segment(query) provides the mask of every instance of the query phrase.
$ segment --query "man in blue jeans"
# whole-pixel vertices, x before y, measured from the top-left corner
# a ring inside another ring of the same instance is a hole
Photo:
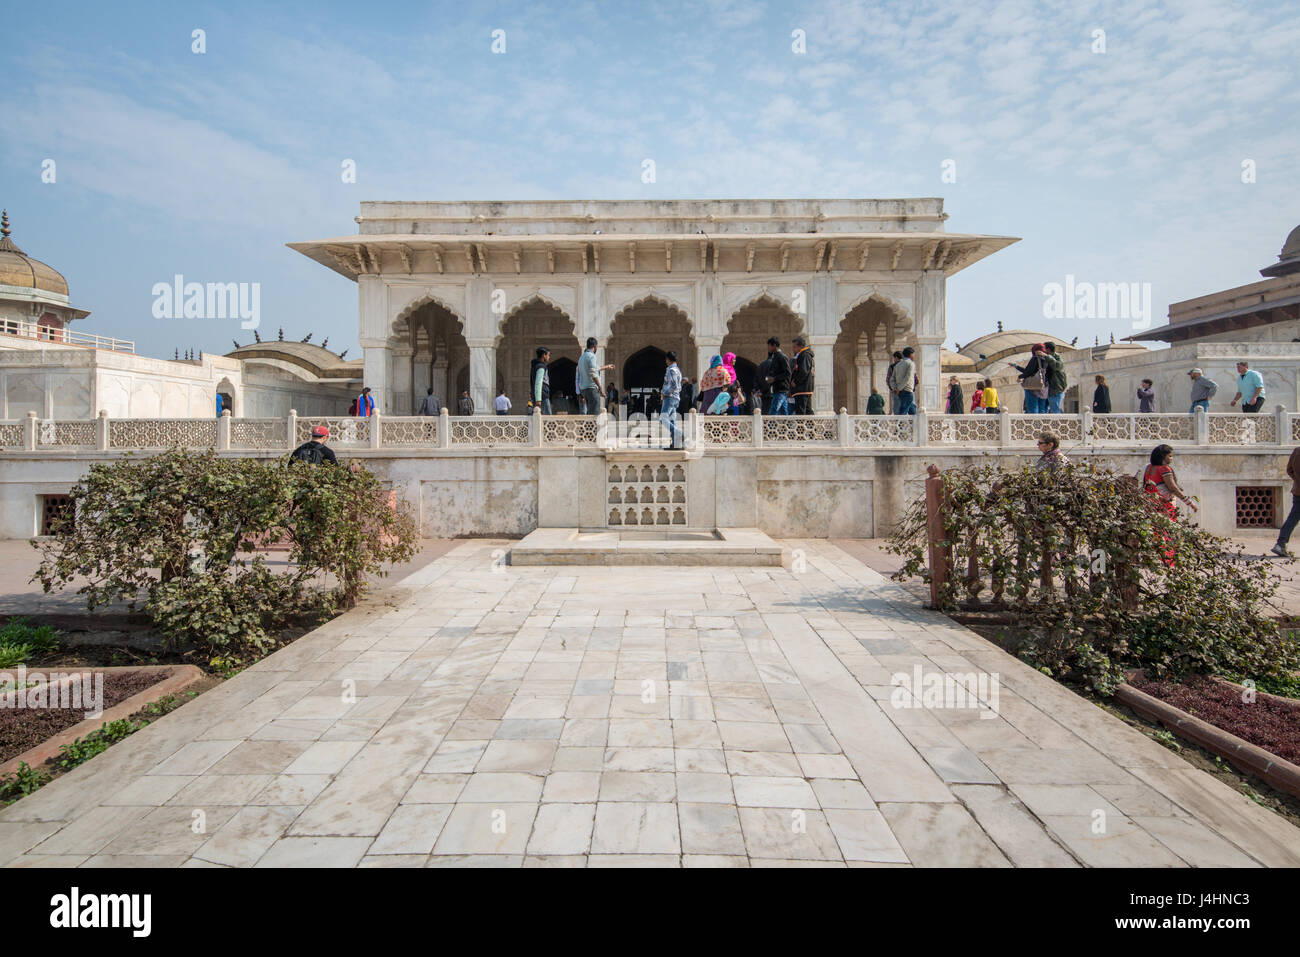
[[[659,418],[668,427],[670,439],[669,444],[663,448],[667,450],[678,448],[675,426],[675,419],[681,395],[682,376],[676,361],[678,357],[674,351],[667,351],[666,356],[666,370],[662,388],[662,405]]]
[[[1208,413],[1210,409],[1210,400],[1216,395],[1218,388],[1217,384],[1204,375],[1200,368],[1193,368],[1188,374],[1192,381],[1191,390],[1191,405],[1189,409],[1189,414],[1194,414],[1198,408],[1202,408]]]
[[[781,350],[779,339],[775,336],[767,339],[768,357],[765,364],[764,379],[770,389],[772,397],[768,415],[789,415],[791,410],[787,399],[791,388],[791,370],[790,361]]]
[[[913,357],[915,353],[911,346],[902,349],[902,357],[895,365],[888,384],[895,392],[896,415],[916,415],[915,397],[916,377],[916,367]]]
[[[1271,551],[1278,556],[1287,558],[1291,557],[1287,549],[1287,544],[1292,533],[1300,520],[1300,448],[1296,448],[1291,452],[1286,469],[1287,474],[1292,480],[1292,505],[1279,533],[1278,541]]]

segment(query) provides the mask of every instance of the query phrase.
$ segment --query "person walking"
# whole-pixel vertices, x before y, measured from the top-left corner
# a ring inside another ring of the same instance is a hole
[[[1155,396],[1152,379],[1143,379],[1136,391],[1138,402],[1138,413],[1155,413]]]
[[[1102,414],[1108,414],[1112,412],[1111,397],[1104,375],[1098,374],[1094,377],[1096,385],[1092,405],[1092,412]]]
[[[436,416],[440,414],[441,404],[439,398],[435,396],[433,387],[428,387],[426,396],[422,400],[417,414],[421,416]]]
[[[375,410],[375,402],[371,394],[371,389],[368,387],[364,387],[357,399],[357,410],[355,414],[360,417],[368,417],[373,415]]]
[[[951,376],[945,410],[946,414],[959,415],[966,413],[963,390],[957,377]]]
[[[501,416],[509,414],[512,407],[510,399],[506,396],[506,389],[502,388],[497,396],[494,400],[494,407],[496,414]]]
[[[999,398],[997,390],[993,385],[991,379],[984,379],[982,389],[982,396],[983,410],[985,414],[998,414],[999,410]]]
[[[619,392],[615,384],[611,383],[607,391],[607,410],[612,414],[618,416]]]
[[[1053,432],[1047,431],[1040,434],[1037,441],[1037,445],[1041,454],[1034,467],[1038,470],[1044,470],[1055,471],[1070,464],[1068,459],[1060,450],[1060,437]]]
[[[1300,523],[1300,447],[1296,447],[1290,454],[1286,468],[1286,473],[1292,480],[1292,501],[1290,509],[1279,532],[1278,540],[1271,550],[1273,554],[1286,558],[1291,558],[1287,545],[1296,525]]]
[[[793,360],[792,387],[791,396],[794,400],[794,415],[811,415],[815,373],[814,354],[802,336],[797,336],[792,340],[797,349]]]
[[[587,337],[584,351],[578,362],[577,371],[577,383],[585,414],[595,415],[601,407],[605,393],[600,381],[598,373],[614,369],[613,363],[598,367],[596,356],[598,344],[596,337]]]
[[[1144,470],[1141,483],[1144,492],[1148,494],[1156,508],[1173,522],[1178,518],[1176,500],[1182,500],[1191,510],[1198,511],[1197,507],[1186,495],[1177,482],[1171,463],[1174,449],[1166,444],[1161,444],[1151,451],[1150,463]],[[1157,530],[1155,538],[1163,545],[1163,563],[1171,568],[1175,562],[1176,551],[1165,532]]]
[[[893,373],[897,365],[902,359],[902,351],[896,351],[892,353],[892,360],[887,368],[885,377],[888,393],[889,391],[889,412],[892,416],[898,414],[899,408],[897,392],[893,385],[894,381]]]
[[[1019,372],[1018,378],[1024,390],[1024,413],[1029,414],[1047,413],[1049,389],[1047,382],[1048,365],[1045,358],[1046,350],[1044,344],[1034,344],[1031,349],[1031,357],[1027,364],[1022,367],[1013,363],[1009,364]]]
[[[891,388],[897,395],[897,415],[914,415],[916,411],[915,397],[916,371],[913,359],[914,349],[910,346],[903,349],[899,361],[895,364],[890,384]]]
[[[1057,354],[1055,342],[1045,342],[1046,353],[1044,357],[1048,364],[1047,375],[1048,391],[1047,412],[1051,414],[1062,414],[1062,404],[1063,396],[1068,386],[1068,382],[1063,359]]]
[[[787,415],[791,412],[788,399],[791,388],[791,373],[789,360],[780,347],[780,340],[774,336],[767,340],[768,355],[766,372],[763,377],[764,382],[768,384],[771,392],[770,406],[768,410],[769,415]]]
[[[475,409],[473,401],[468,390],[463,390],[460,395],[457,405],[457,414],[461,416],[473,416]]]
[[[677,432],[674,421],[680,400],[682,377],[677,362],[676,352],[670,350],[665,355],[666,369],[661,391],[662,403],[659,417],[661,424],[666,424],[669,431],[669,444],[663,448],[668,451],[677,447]]]
[[[1242,401],[1241,410],[1245,413],[1256,413],[1263,407],[1265,396],[1265,389],[1261,374],[1257,371],[1249,369],[1249,364],[1245,360],[1236,364],[1238,375],[1237,392],[1229,406],[1235,406],[1238,401]]]
[[[326,443],[329,436],[329,430],[326,426],[317,425],[312,428],[310,440],[296,448],[290,456],[290,461],[300,461],[309,464],[320,464],[325,463],[336,465],[338,461],[333,450],[328,447]]]
[[[539,346],[536,350],[536,356],[530,363],[530,406],[539,407],[544,415],[552,415],[549,373],[550,350]]]
[[[983,405],[983,380],[978,380],[975,384],[975,388],[972,395],[969,412],[974,413],[983,414],[984,410]]]
[[[873,387],[867,403],[866,415],[885,415],[885,401],[884,397],[877,389]]]
[[[1205,376],[1200,368],[1193,368],[1188,374],[1192,381],[1191,390],[1191,404],[1189,408],[1189,413],[1194,414],[1199,407],[1208,413],[1210,409],[1210,400],[1217,394],[1218,388],[1217,383]]]

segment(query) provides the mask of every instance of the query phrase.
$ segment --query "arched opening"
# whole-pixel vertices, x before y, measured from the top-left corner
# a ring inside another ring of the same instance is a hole
[[[663,384],[666,361],[666,351],[653,346],[646,346],[627,358],[622,367],[622,387],[627,398],[628,414],[638,413],[651,414],[657,411],[659,391]]]
[[[835,367],[833,405],[835,410],[846,407],[852,414],[864,414],[872,388],[878,389],[885,398],[889,409],[889,392],[884,377],[892,352],[903,348],[910,323],[907,317],[890,304],[873,296],[855,306],[843,317],[833,349],[833,362]]]
[[[523,303],[507,316],[501,327],[502,337],[497,348],[498,373],[515,409],[526,413],[530,387],[529,372],[538,347],[545,347],[551,351],[550,380],[553,398],[557,390],[570,397],[575,393],[576,363],[581,351],[572,320],[558,308],[539,298],[535,297]],[[573,411],[557,407],[553,400],[552,411]],[[567,373],[561,370],[560,362],[567,362]]]
[[[222,378],[216,386],[216,413],[219,417],[224,411],[229,411],[232,417],[238,416],[241,410],[236,408],[235,399],[235,391],[232,384],[228,378]]]
[[[455,314],[439,303],[431,301],[419,306],[394,326],[400,344],[411,346],[412,355],[407,359],[394,356],[392,415],[412,415],[432,387],[441,407],[446,407],[454,414],[460,389],[458,385],[462,367],[467,381],[468,374],[469,348],[463,334],[463,324]],[[410,362],[410,370],[395,368],[398,362]]]
[[[653,389],[656,397],[663,381],[665,352],[674,351],[683,377],[698,380],[696,347],[690,321],[683,310],[652,297],[626,307],[617,314],[611,324],[611,334],[605,350],[605,362],[613,365],[622,377],[614,383],[631,400],[635,389],[644,397],[647,389]],[[632,364],[631,359],[647,349],[653,350]],[[639,410],[629,400],[628,414]],[[628,379],[629,372],[635,370],[636,380]]]
[[[721,355],[731,351],[737,355],[736,365],[739,382],[747,397],[757,386],[757,367],[767,356],[766,340],[774,335],[780,341],[782,350],[789,358],[794,356],[793,337],[804,332],[804,324],[801,318],[785,305],[766,293],[735,311],[728,323],[727,332],[721,344]]]
[[[458,405],[462,392],[471,392],[469,364],[462,365],[456,375],[456,384],[455,391],[444,404],[452,415],[459,414]],[[505,380],[502,375],[500,367],[498,367],[496,377],[497,381],[492,393],[493,400],[505,385]],[[488,414],[493,411],[491,407],[484,409],[475,407],[475,414]],[[529,410],[516,407],[511,414],[524,414]],[[515,400],[511,395],[512,406]]]
[[[578,414],[578,407],[576,388],[577,365],[575,360],[566,357],[556,358],[553,351],[549,367],[549,376],[551,392],[551,405],[553,413]]]

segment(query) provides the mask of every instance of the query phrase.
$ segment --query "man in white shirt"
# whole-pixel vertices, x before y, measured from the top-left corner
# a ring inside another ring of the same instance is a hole
[[[498,396],[494,399],[494,407],[497,415],[507,415],[511,409],[511,403],[509,399],[506,395],[506,390],[502,389]]]

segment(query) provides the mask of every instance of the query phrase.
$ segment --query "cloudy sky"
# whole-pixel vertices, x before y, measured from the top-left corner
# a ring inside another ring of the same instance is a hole
[[[0,204],[8,208],[18,245],[67,275],[74,305],[94,311],[82,329],[136,340],[138,352],[170,356],[174,348],[223,352],[249,337],[234,320],[155,319],[151,288],[180,272],[188,281],[261,283],[263,336],[323,338],[356,354],[356,285],[284,247],[284,243],[351,232],[362,200],[943,196],[951,231],[1018,235],[1023,241],[962,273],[949,284],[948,341],[964,342],[1002,323],[1087,340],[1132,334],[1131,320],[1045,320],[1043,285],[1064,280],[1151,283],[1156,324],[1169,303],[1255,280],[1299,220],[1300,3],[1183,0],[1167,3],[902,3],[715,0],[651,3],[378,3],[32,3],[8,11],[0,56]],[[357,183],[341,182],[343,161],[356,161]],[[640,180],[646,158],[656,161],[656,183]],[[505,30],[506,53],[491,52],[494,30]],[[206,53],[192,52],[194,29],[205,30]],[[41,181],[45,161],[54,160],[55,183]],[[806,37],[806,53],[793,50],[796,29]]]

